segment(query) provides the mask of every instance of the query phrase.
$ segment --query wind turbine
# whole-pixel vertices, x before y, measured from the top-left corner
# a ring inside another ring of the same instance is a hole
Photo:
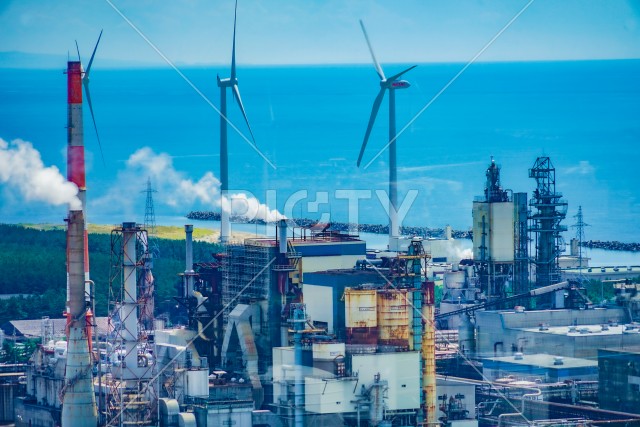
[[[399,227],[396,208],[398,208],[397,185],[396,146],[395,94],[395,90],[410,88],[410,83],[405,80],[399,80],[400,77],[417,66],[414,65],[403,71],[388,78],[386,78],[382,69],[376,58],[363,22],[361,19],[360,24],[372,58],[375,68],[380,79],[380,90],[374,101],[370,117],[358,159],[357,164],[359,168],[373,126],[378,112],[386,91],[389,91],[389,141],[388,145],[389,153],[389,248],[393,249],[397,247],[394,243],[399,236]]]
[[[218,74],[217,79],[217,83],[220,88],[221,94],[220,121],[220,169],[221,191],[221,201],[227,199],[230,202],[228,195],[228,155],[227,132],[227,104],[226,89],[231,87],[233,95],[236,100],[244,118],[251,135],[252,140],[255,145],[255,139],[250,126],[240,95],[236,73],[235,49],[236,33],[237,7],[237,0],[236,0],[234,14],[234,24],[232,54],[231,71],[230,78],[221,79]],[[227,243],[230,235],[230,212],[224,209],[221,202],[221,224],[220,243]]]
[[[105,164],[103,152],[96,124],[90,93],[89,87],[90,77],[89,79],[92,64],[103,32],[103,30],[101,30],[97,41],[91,56],[86,70],[82,70],[82,83],[83,85],[90,111],[100,151],[103,164]],[[76,45],[78,56],[79,61],[81,61],[79,48],[76,40]],[[82,63],[80,68],[82,69]]]

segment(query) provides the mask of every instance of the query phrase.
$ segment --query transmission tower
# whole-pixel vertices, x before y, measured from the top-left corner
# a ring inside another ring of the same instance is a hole
[[[153,197],[153,193],[157,192],[156,190],[152,189],[150,177],[148,177],[147,186],[146,190],[143,190],[142,193],[146,193],[146,199],[144,223],[144,227],[148,234],[148,249],[155,259],[159,257],[159,248],[157,242],[157,235],[154,206]]]
[[[583,217],[582,207],[579,205],[578,212],[574,217],[576,219],[576,223],[570,227],[577,229],[576,230],[576,238],[578,241],[579,266],[581,270],[583,266],[583,255],[582,250],[583,246],[583,242],[585,238],[585,227],[590,226],[590,225],[585,223]]]

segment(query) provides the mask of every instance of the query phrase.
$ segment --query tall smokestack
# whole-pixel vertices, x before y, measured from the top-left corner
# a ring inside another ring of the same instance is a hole
[[[68,113],[67,134],[68,140],[67,163],[67,177],[69,181],[75,183],[79,190],[78,197],[81,202],[84,215],[84,276],[85,284],[84,299],[88,302],[91,298],[88,249],[88,235],[87,224],[85,158],[83,131],[83,114],[82,105],[83,101],[82,86],[83,69],[80,61],[69,61],[67,72],[68,104]]]
[[[122,226],[123,242],[123,258],[122,265],[124,282],[123,299],[119,309],[119,317],[123,323],[119,332],[124,352],[123,358],[124,362],[120,367],[120,371],[117,376],[121,379],[130,380],[141,378],[141,373],[147,369],[140,367],[138,363],[137,343],[139,338],[138,333],[138,306],[137,259],[137,233],[139,229],[134,222],[123,222]]]
[[[194,286],[193,281],[194,281],[193,258],[193,225],[185,225],[186,245],[185,268],[184,279],[185,277],[184,290],[184,297],[188,297],[192,294]]]
[[[97,423],[97,412],[91,367],[91,358],[89,350],[86,304],[84,299],[85,287],[85,262],[84,218],[82,211],[69,211],[67,238],[68,302],[67,323],[68,337],[65,382],[61,391],[62,399],[62,415],[61,419],[63,427],[95,427]]]

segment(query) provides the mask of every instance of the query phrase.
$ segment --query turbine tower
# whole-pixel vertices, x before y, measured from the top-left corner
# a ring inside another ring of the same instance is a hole
[[[255,144],[255,140],[242,102],[238,86],[238,82],[236,74],[235,47],[236,35],[237,5],[237,0],[236,0],[234,12],[234,24],[232,54],[231,71],[230,77],[222,79],[217,75],[217,83],[220,88],[221,95],[220,120],[220,169],[221,191],[221,224],[220,243],[227,243],[230,235],[230,201],[228,197],[229,184],[228,181],[228,156],[227,133],[227,106],[226,89],[231,88],[233,95],[237,102],[250,132],[253,143]],[[226,199],[229,203],[229,209],[225,209],[224,202]]]
[[[399,73],[387,78],[376,58],[363,22],[360,19],[360,24],[370,52],[375,68],[380,79],[380,90],[374,101],[370,117],[358,159],[357,164],[359,168],[373,126],[378,112],[386,91],[389,91],[389,140],[388,144],[389,156],[389,250],[397,249],[397,240],[399,236],[399,227],[397,215],[398,201],[397,188],[396,144],[395,91],[398,89],[405,89],[410,87],[410,83],[405,80],[399,80],[400,77],[415,67],[414,65]]]

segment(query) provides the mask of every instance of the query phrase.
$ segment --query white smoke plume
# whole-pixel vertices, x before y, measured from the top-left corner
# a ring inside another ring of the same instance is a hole
[[[134,152],[126,161],[126,169],[119,174],[119,180],[122,184],[118,185],[105,197],[97,201],[98,205],[104,206],[115,203],[128,202],[121,194],[121,188],[135,182],[139,183],[144,182],[149,176],[157,192],[154,196],[154,201],[186,211],[196,208],[196,204],[200,204],[202,208],[212,210],[219,209],[221,205],[220,194],[220,182],[211,172],[207,172],[197,180],[190,179],[182,172],[175,169],[172,157],[165,153],[155,153],[150,147],[143,147]],[[238,193],[230,195],[231,203],[225,199],[222,203],[222,207],[233,215],[239,216],[249,219],[260,219],[270,221],[285,217],[274,210],[270,209],[254,197],[243,193]]]
[[[256,198],[250,197],[243,193],[235,193],[230,195],[231,201],[231,207],[226,197],[223,200],[223,209],[230,211],[232,215],[236,215],[250,219],[260,219],[268,222],[272,222],[281,219],[286,219],[286,217],[275,209],[270,210],[268,206],[259,202]]]
[[[39,153],[30,142],[19,139],[8,142],[0,137],[0,184],[6,185],[17,190],[25,200],[42,202],[52,205],[60,205],[69,204],[72,210],[81,210],[81,203],[78,197],[78,189],[76,185],[68,181],[55,166],[45,166]]]

